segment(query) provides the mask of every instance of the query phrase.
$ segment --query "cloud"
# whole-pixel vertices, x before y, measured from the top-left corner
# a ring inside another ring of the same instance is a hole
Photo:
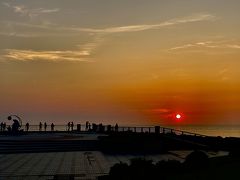
[[[11,9],[16,13],[21,14],[23,16],[27,16],[31,18],[36,17],[34,16],[38,16],[42,14],[56,13],[57,12],[61,10],[58,8],[49,9],[41,8],[36,8],[32,9],[25,7],[27,6],[21,5],[12,5],[9,3],[3,2],[5,3],[1,3],[6,7]]]
[[[183,45],[171,48],[168,50],[174,50],[185,49],[196,46],[193,44],[185,44]]]
[[[10,60],[27,61],[42,60],[53,61],[57,62],[58,61],[78,61],[78,62],[82,61],[86,61],[91,62],[88,57],[89,57],[90,53],[86,50],[76,50],[56,51],[43,51],[25,50],[9,49],[5,49],[5,54],[2,56]]]
[[[79,45],[77,46],[83,50],[83,51],[88,52],[89,55],[91,55],[96,49],[104,40],[102,36],[95,36],[94,40],[91,42],[87,43],[83,45]]]
[[[229,48],[236,49],[240,49],[240,45],[234,44],[227,44],[229,45],[225,45]]]
[[[44,51],[26,50],[10,49],[6,49],[5,48],[4,53],[1,57],[6,60],[28,61],[42,60],[57,62],[62,61],[66,61],[87,62],[93,62],[92,58],[91,57],[92,54],[95,50],[102,42],[103,41],[102,36],[95,36],[93,40],[92,41],[82,45],[78,45],[78,46],[77,50],[72,50],[52,51]]]
[[[58,8],[50,9],[46,9],[41,8],[37,9],[39,11],[37,12],[44,13],[54,13],[60,11],[60,9]]]
[[[171,112],[171,110],[166,108],[161,108],[157,109],[151,109],[152,113],[153,112],[164,114]]]
[[[116,27],[112,27],[101,29],[83,28],[73,28],[73,30],[75,30],[93,33],[114,33],[133,32],[144,31],[148,30],[157,29],[165,27],[170,26],[181,24],[196,22],[202,21],[206,21],[215,20],[215,16],[208,14],[198,14],[200,15],[195,15],[179,19],[175,19],[171,20],[156,24],[152,24],[148,25],[149,24],[139,25],[122,26]]]
[[[48,36],[46,35],[51,36],[56,36],[56,34],[52,33],[47,33],[43,35],[44,34],[39,33],[23,32],[11,31],[13,32],[0,32],[0,36],[4,36],[15,37],[32,38],[35,37]]]
[[[10,8],[11,6],[9,3],[5,2],[1,3],[5,6]]]
[[[240,44],[232,44],[232,42],[224,41],[206,41],[202,42],[198,42],[186,44],[179,46],[173,47],[167,50],[169,51],[173,51],[186,50],[191,49],[195,48],[194,49],[202,48],[221,49],[240,49]]]
[[[10,22],[5,22],[3,23],[10,24],[13,26],[16,26],[28,28],[34,28],[36,33],[37,29],[42,29],[52,31],[61,32],[66,34],[66,32],[69,33],[78,33],[82,32],[96,34],[104,34],[104,35],[116,33],[122,33],[135,32],[151,30],[158,29],[171,26],[183,24],[190,23],[205,21],[212,21],[216,19],[214,15],[208,14],[197,14],[199,15],[194,15],[182,18],[170,20],[155,24],[130,25],[128,26],[109,27],[101,29],[93,28],[73,27],[60,26],[53,24],[32,24],[28,23]],[[53,10],[44,10],[40,8],[36,10],[35,14],[46,12],[57,11],[57,9]],[[18,10],[19,12],[24,11],[19,6]]]
[[[199,14],[182,18],[170,20],[155,24],[147,25],[134,25],[114,27],[109,27],[101,29],[74,27],[59,26],[59,25],[48,23],[44,23],[39,25],[35,24],[27,23],[11,22],[7,21],[1,22],[7,25],[2,27],[11,27],[8,29],[17,29],[19,28],[16,27],[22,27],[20,29],[26,28],[26,30],[19,32],[12,32],[7,30],[6,28],[4,32],[0,32],[0,35],[16,36],[23,37],[31,37],[53,35],[61,35],[78,34],[84,32],[92,35],[95,37],[94,41],[81,46],[81,50],[59,51],[40,51],[28,50],[6,49],[5,52],[4,57],[8,59],[20,60],[21,61],[41,60],[62,61],[62,60],[69,61],[86,61],[92,53],[101,43],[106,36],[106,35],[116,33],[123,33],[144,31],[163,28],[165,27],[183,24],[204,21],[208,21],[215,20],[215,16],[208,14]],[[32,13],[30,14],[48,13],[57,12],[59,9],[45,9],[41,8],[30,10],[23,6],[15,6],[14,8],[17,13],[27,14]],[[11,7],[8,3],[4,6]]]
[[[41,51],[29,50],[9,49],[4,49],[2,55],[0,55],[1,60],[5,60],[3,61],[9,60],[28,61],[41,60],[58,62],[59,61],[75,61],[80,62],[82,61],[93,62],[93,60],[92,56],[97,47],[102,43],[104,39],[103,39],[101,35],[95,36],[94,36],[92,40],[87,43],[81,45],[77,45],[77,49],[75,50],[71,50],[51,51]]]

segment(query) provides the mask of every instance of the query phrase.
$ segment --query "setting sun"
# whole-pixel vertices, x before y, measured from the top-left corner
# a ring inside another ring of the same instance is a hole
[[[180,119],[181,117],[180,113],[179,115],[178,113],[176,116],[177,119]]]

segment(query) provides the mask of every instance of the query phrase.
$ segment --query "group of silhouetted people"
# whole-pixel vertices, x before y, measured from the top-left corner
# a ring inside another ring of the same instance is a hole
[[[46,131],[48,126],[46,122],[45,122],[43,125],[41,121],[39,124],[39,131],[42,131],[42,127],[44,126],[44,131]],[[51,126],[51,131],[54,131],[54,127],[55,127],[54,123],[51,123],[50,128]]]
[[[107,127],[107,131],[112,131],[113,129],[116,133],[118,130],[118,124],[114,125],[116,126],[107,125],[109,126],[104,126],[102,123],[97,125],[98,124],[92,123],[91,125],[89,121],[86,121],[85,126],[85,131],[104,131],[105,128],[103,127]],[[16,131],[18,130],[20,126],[18,122],[16,121],[14,121],[13,125],[7,127],[6,123],[5,122],[1,122],[0,125],[0,131]],[[41,123],[43,122],[39,122],[38,129],[40,131],[47,131],[49,124],[48,126],[47,122]],[[74,123],[72,122],[68,122],[66,126],[66,131],[73,131],[74,129]],[[25,125],[25,131],[28,132],[30,128],[30,124],[27,122]],[[50,125],[50,130],[53,131],[54,131],[55,125],[56,124],[52,123]],[[79,123],[77,126],[77,130],[80,131],[81,127],[81,125]],[[80,127],[78,127],[79,125]]]
[[[115,126],[109,125],[103,125],[102,123],[98,124],[92,123],[91,127],[90,129],[90,124],[86,123],[86,131],[97,132],[103,133],[104,132],[114,132],[112,131],[118,132],[119,128],[118,124],[116,122]]]
[[[105,129],[103,124],[101,123],[97,125],[98,124],[92,123],[92,125],[88,122],[90,121],[86,121],[85,130],[88,131],[104,131],[104,129]],[[114,127],[115,132],[119,132],[118,131],[119,128],[117,122]],[[112,126],[110,125],[105,126],[107,127],[107,131],[112,131]]]
[[[71,131],[69,130],[73,131],[74,125],[74,123],[72,122],[68,122],[67,125],[67,131]]]
[[[0,131],[6,131],[16,133],[19,131],[21,126],[18,120],[14,119],[13,118],[13,122],[12,125],[8,125],[4,122],[1,122],[0,125]]]
[[[19,122],[15,120],[12,125],[13,126],[8,125],[8,127],[5,122],[2,122],[0,125],[0,131],[6,131],[6,130],[10,132],[11,130],[11,132],[15,132],[19,131],[20,126]]]

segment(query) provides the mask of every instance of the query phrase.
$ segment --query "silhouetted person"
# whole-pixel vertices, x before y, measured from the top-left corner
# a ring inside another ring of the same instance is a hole
[[[71,131],[73,131],[74,124],[75,123],[71,122]]]
[[[13,132],[18,132],[20,127],[21,127],[18,120],[14,119],[13,118],[12,131]]]
[[[6,123],[4,121],[3,126],[3,131],[7,130],[6,129]]]
[[[45,121],[44,125],[44,129],[46,132],[47,127],[47,123]]]
[[[90,122],[86,121],[85,129],[87,132],[89,124],[89,123]]]
[[[96,132],[98,127],[97,124],[93,123],[92,124],[92,131],[95,132]]]
[[[3,122],[1,122],[0,126],[0,130],[3,131]]]
[[[117,123],[116,122],[115,129],[117,131],[118,131],[119,127]]]
[[[98,131],[100,132],[104,132],[104,127],[102,123],[101,122],[98,126]]]
[[[115,128],[115,132],[118,132],[118,124],[116,122]]]
[[[54,131],[54,126],[55,126],[52,122],[51,127],[51,131]]]
[[[68,122],[67,127],[67,131],[70,131],[70,128],[71,124],[72,123]]]
[[[29,123],[26,123],[25,127],[27,132],[29,129]]]
[[[39,126],[39,131],[42,131],[42,123],[40,121]]]

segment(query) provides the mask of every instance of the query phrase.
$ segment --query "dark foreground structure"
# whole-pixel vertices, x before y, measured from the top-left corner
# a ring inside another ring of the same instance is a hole
[[[212,137],[185,132],[181,132],[166,128],[155,127],[154,130],[144,131],[135,131],[135,128],[126,128],[124,130],[108,128],[106,130],[100,126],[94,130],[86,131],[52,132],[22,132],[18,134],[10,134],[6,132],[2,132],[0,136],[0,179],[239,179],[238,170],[240,163],[239,153],[240,147],[240,138],[230,138]]]
[[[221,180],[236,179],[240,179],[239,169],[240,161],[240,157],[231,155],[227,156],[214,158],[210,158],[202,151],[194,151],[187,156],[184,162],[180,162],[175,160],[161,161],[154,164],[150,160],[140,159],[132,159],[130,165],[123,163],[118,163],[111,167],[109,175],[99,177],[99,180],[136,180],[154,179],[169,180],[205,180],[211,180],[216,179]]]

